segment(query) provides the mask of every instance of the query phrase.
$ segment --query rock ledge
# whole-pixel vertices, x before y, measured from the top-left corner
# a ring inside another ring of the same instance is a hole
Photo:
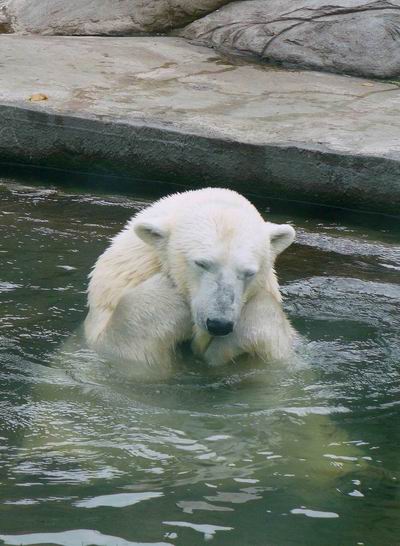
[[[226,185],[250,193],[389,212],[400,214],[400,91],[396,85],[337,75],[263,68],[255,65],[233,65],[206,48],[189,45],[180,38],[140,38],[40,37],[5,35],[0,38],[2,69],[0,73],[0,158],[5,162],[165,181],[189,186]],[[28,99],[41,93],[48,99],[32,102]]]

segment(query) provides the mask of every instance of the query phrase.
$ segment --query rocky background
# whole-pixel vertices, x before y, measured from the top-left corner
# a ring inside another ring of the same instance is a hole
[[[289,67],[307,68],[374,78],[394,79],[400,77],[400,0],[340,0],[334,3],[328,3],[323,0],[241,0],[233,2],[226,0],[106,0],[0,0],[0,32],[21,34],[125,36],[166,33],[177,34],[193,42],[213,48],[225,54],[242,56],[264,63],[273,63]]]
[[[41,34],[48,35],[111,35],[128,36],[145,33],[160,33],[185,25],[226,4],[230,0],[51,0],[0,0],[0,12],[8,32]]]

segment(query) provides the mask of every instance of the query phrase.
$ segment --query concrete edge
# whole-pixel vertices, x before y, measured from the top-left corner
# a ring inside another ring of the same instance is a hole
[[[203,186],[226,186],[245,193],[267,197],[276,197],[327,205],[381,212],[400,216],[400,159],[348,154],[300,143],[252,144],[233,140],[216,135],[190,131],[174,126],[141,120],[129,123],[123,120],[80,117],[75,114],[55,113],[16,105],[0,104],[0,164],[17,164],[89,173],[93,175],[126,177],[133,180],[157,180],[192,188]]]

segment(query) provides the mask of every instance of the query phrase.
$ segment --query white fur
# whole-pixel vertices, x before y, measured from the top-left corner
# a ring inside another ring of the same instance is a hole
[[[109,357],[154,365],[171,365],[175,347],[183,341],[193,339],[192,348],[211,365],[223,364],[244,353],[253,354],[265,359],[278,359],[287,357],[291,350],[293,331],[282,310],[279,289],[273,267],[276,256],[294,241],[295,232],[291,226],[266,223],[253,205],[238,193],[225,189],[207,188],[172,195],[155,203],[132,218],[98,260],[92,272],[88,293],[89,312],[85,324],[86,337],[93,348]],[[225,337],[213,337],[207,331],[207,319],[228,321],[234,324],[234,331]]]

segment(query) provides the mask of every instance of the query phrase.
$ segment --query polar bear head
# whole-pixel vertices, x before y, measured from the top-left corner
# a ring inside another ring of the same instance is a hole
[[[185,295],[191,308],[194,325],[213,336],[222,336],[230,334],[239,320],[243,307],[248,300],[256,295],[259,290],[268,290],[279,299],[279,292],[273,269],[276,257],[294,241],[295,230],[289,225],[279,225],[264,221],[256,209],[244,197],[234,194],[241,198],[234,201],[221,202],[217,199],[196,203],[192,206],[183,206],[172,215],[148,216],[144,220],[138,219],[134,226],[135,232],[140,239],[153,247],[159,258],[162,268],[170,277],[181,293]]]

